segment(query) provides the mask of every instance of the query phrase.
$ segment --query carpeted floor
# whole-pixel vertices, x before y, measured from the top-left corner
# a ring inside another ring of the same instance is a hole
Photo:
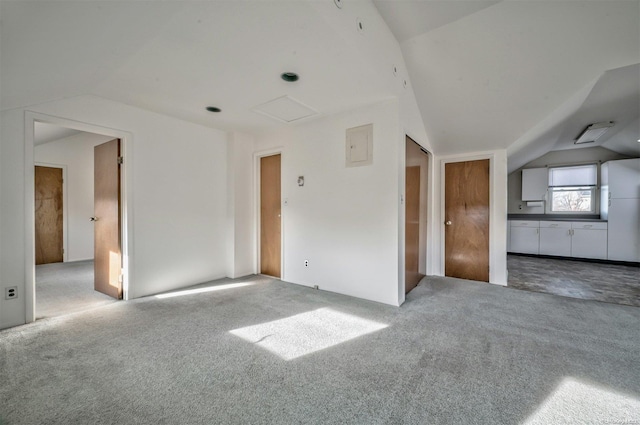
[[[36,315],[37,319],[53,317],[90,309],[117,301],[106,295],[94,290],[94,264],[93,260],[73,262],[44,264],[36,266]]]
[[[552,424],[639,423],[640,415],[640,308],[572,299],[447,278],[425,278],[400,309],[264,278],[255,277],[244,280],[225,280],[197,287],[192,291],[113,304],[0,332],[0,424],[488,424]]]

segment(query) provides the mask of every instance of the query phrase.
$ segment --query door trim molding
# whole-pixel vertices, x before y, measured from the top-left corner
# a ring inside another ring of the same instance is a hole
[[[62,184],[63,196],[63,262],[68,262],[68,200],[67,177],[67,165],[41,162],[34,162],[34,166],[37,166],[62,169],[62,176],[63,180]]]
[[[438,174],[440,179],[438,189],[440,193],[438,197],[439,201],[437,224],[436,230],[439,235],[439,261],[440,271],[439,275],[444,276],[445,254],[444,220],[445,214],[445,164],[450,163],[489,159],[490,163],[489,184],[489,235],[489,283],[505,286],[507,285],[506,274],[506,235],[507,187],[506,150],[439,156],[436,160],[440,169]]]
[[[35,286],[35,228],[34,173],[34,125],[36,121],[121,139],[121,150],[125,158],[124,165],[121,169],[121,238],[123,285],[123,300],[128,300],[130,292],[129,284],[133,275],[133,184],[132,180],[133,172],[133,136],[131,132],[79,121],[69,118],[45,114],[27,110],[25,112],[24,127],[25,201],[25,289],[24,293],[25,311],[25,323],[34,322],[36,313],[35,308],[36,295]]]
[[[261,266],[260,246],[261,242],[260,234],[261,236],[260,210],[261,206],[260,187],[260,162],[261,158],[280,154],[281,158],[281,204],[284,197],[282,170],[283,170],[282,164],[285,156],[283,147],[274,147],[276,148],[267,149],[254,152],[254,182],[253,186],[255,203],[254,216],[254,221],[256,230],[254,251],[255,257],[254,274],[260,274]],[[281,227],[281,251],[280,255],[281,263],[281,272],[280,280],[285,281],[285,264],[284,260],[285,244],[285,220],[286,209],[281,205],[281,215],[280,219]]]

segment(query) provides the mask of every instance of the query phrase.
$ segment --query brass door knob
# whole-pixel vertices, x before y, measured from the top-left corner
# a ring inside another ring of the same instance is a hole
[[[453,224],[452,223],[451,221],[447,221],[446,220],[445,225],[449,226]]]

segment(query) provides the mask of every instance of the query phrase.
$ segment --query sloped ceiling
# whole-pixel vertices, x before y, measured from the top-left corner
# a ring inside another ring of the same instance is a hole
[[[640,1],[535,1],[457,2],[453,1],[397,2],[377,0],[376,5],[400,42],[429,138],[436,152],[441,154],[509,148],[510,164],[524,163],[553,149],[568,147],[577,133],[589,123],[611,119],[620,121],[620,128],[633,121],[621,106],[632,101],[634,76],[636,85],[640,79],[637,68],[628,68],[627,88],[632,87],[631,93],[621,93],[605,72],[640,63]],[[628,100],[614,99],[609,89]],[[600,78],[611,80],[596,84]]]
[[[371,2],[346,3],[341,10],[330,0],[322,2],[289,1],[153,1],[2,1],[1,67],[2,109],[13,108],[81,94],[91,94],[223,130],[263,131],[283,124],[252,111],[253,107],[286,95],[324,114],[334,113],[396,96],[402,86],[389,84],[391,64],[383,70],[377,69],[358,45],[358,38],[364,39],[386,30],[389,39],[396,42]],[[290,71],[298,73],[301,79],[293,84],[282,81],[279,74]],[[365,33],[359,33],[353,12],[364,21]],[[213,114],[204,110],[209,105],[220,107],[223,113]],[[397,56],[402,57],[396,44]]]
[[[62,127],[55,125],[39,122],[35,122],[34,129],[34,146],[36,146],[69,137],[81,133],[81,131]]]
[[[637,108],[596,118],[634,101],[613,99],[610,90],[631,91],[638,68],[625,68],[640,62],[640,0],[543,1],[451,0],[410,0],[342,1],[342,10],[332,0],[306,1],[38,1],[4,0],[0,2],[0,101],[3,110],[84,94],[92,94],[222,130],[258,132],[286,125],[251,111],[255,106],[286,95],[326,115],[400,95],[404,78],[415,95],[432,148],[436,155],[508,148],[510,167],[541,155],[550,150],[567,148],[567,140],[592,121],[614,120],[620,124],[602,140],[602,146],[621,152],[630,150],[629,137],[637,141]],[[294,85],[278,79],[281,72],[295,71],[302,77]],[[219,115],[204,111],[208,104],[223,108]],[[390,70],[398,64],[398,75],[394,80]],[[357,20],[364,22],[364,30],[357,29]],[[628,82],[616,85],[619,77]]]

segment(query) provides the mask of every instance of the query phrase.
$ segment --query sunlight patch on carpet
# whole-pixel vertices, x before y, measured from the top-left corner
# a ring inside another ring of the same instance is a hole
[[[290,360],[340,344],[353,339],[388,327],[388,325],[333,310],[329,308],[320,309],[265,323],[229,331],[230,333],[259,346],[277,355],[285,360]]]
[[[523,425],[552,424],[640,424],[640,400],[604,387],[579,381],[569,377],[563,379],[553,392],[527,420]]]
[[[252,282],[244,282],[242,283],[237,283],[222,285],[218,285],[178,291],[161,294],[154,296],[159,299],[171,298],[181,296],[203,293],[224,290],[238,288],[253,285],[256,283]]]

